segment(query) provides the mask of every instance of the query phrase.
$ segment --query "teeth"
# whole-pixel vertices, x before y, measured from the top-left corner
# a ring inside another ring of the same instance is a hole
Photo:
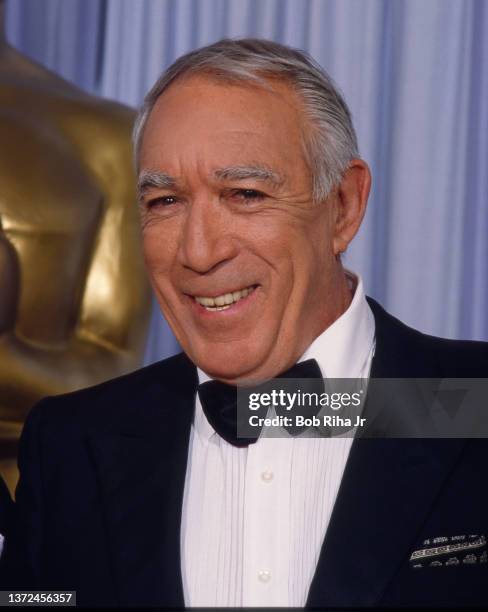
[[[213,298],[201,297],[203,298],[195,298],[198,302],[205,306],[213,306],[215,305],[214,300]]]
[[[242,290],[236,291],[232,293],[228,293],[217,296],[215,298],[209,297],[201,297],[195,296],[196,301],[209,310],[224,310],[230,307],[234,303],[247,296],[254,290],[254,287],[249,287]]]

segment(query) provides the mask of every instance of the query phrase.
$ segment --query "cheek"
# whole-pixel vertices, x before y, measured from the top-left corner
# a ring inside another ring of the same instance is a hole
[[[304,257],[308,260],[310,268],[317,270],[322,270],[330,264],[335,259],[333,247],[333,230],[330,218],[325,210],[324,213],[320,215],[308,226],[304,235],[304,244],[306,245],[304,251]]]
[[[281,278],[281,287],[287,287],[290,293],[289,302],[291,309],[303,309],[303,305],[308,302],[319,293],[323,293],[325,286],[329,283],[330,271],[335,261],[330,233],[330,228],[323,218],[318,218],[314,224],[297,224],[293,227],[289,227],[287,232],[283,236],[287,239],[277,243],[276,258]]]
[[[306,276],[314,270],[321,261],[323,262],[327,253],[326,244],[327,238],[324,234],[324,226],[319,222],[317,227],[313,224],[306,224],[297,219],[291,221],[287,219],[285,223],[259,228],[260,236],[257,231],[255,236],[259,236],[259,243],[262,257],[267,260],[269,264],[282,277],[282,281],[286,284],[291,284],[294,277]]]
[[[159,224],[159,226],[155,225],[149,228],[144,229],[142,234],[143,252],[147,268],[149,272],[152,276],[158,275],[163,272],[167,273],[170,269],[175,258],[177,249],[177,243],[174,238],[175,232]]]

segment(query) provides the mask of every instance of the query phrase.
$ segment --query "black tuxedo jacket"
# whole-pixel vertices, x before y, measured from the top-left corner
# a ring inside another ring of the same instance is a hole
[[[184,606],[180,565],[180,521],[188,447],[197,382],[196,368],[183,353],[118,379],[82,391],[41,401],[29,414],[21,440],[19,462],[21,476],[17,491],[15,521],[2,558],[2,588],[76,590],[80,605],[142,605],[177,607]],[[479,548],[474,563],[413,568],[409,559],[414,550],[422,549],[425,539],[463,535],[488,535],[488,443],[482,439],[356,439],[353,444],[308,597],[307,607],[426,605],[450,606],[488,603],[488,564],[483,562]],[[445,340],[427,336],[411,329],[385,312],[375,301],[369,299],[376,321],[376,350],[372,366],[372,377],[486,377],[488,372],[488,344]]]
[[[4,537],[8,534],[10,525],[10,521],[12,510],[13,505],[8,488],[3,480],[0,475],[0,534]]]

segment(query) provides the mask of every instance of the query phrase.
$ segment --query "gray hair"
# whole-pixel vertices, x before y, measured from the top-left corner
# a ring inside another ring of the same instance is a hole
[[[357,140],[350,112],[342,96],[327,73],[305,52],[271,41],[260,39],[243,39],[237,40],[223,39],[223,40],[190,52],[177,59],[161,76],[146,96],[136,119],[133,135],[135,157],[137,166],[143,132],[149,115],[158,98],[176,79],[185,75],[204,74],[226,83],[250,83],[266,88],[270,86],[266,79],[280,79],[288,83],[302,100],[304,114],[309,124],[304,137],[304,152],[312,174],[312,194],[315,201],[322,201],[340,181],[351,160],[358,156]]]

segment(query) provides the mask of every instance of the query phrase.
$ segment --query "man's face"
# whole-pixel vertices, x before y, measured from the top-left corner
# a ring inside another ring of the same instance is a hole
[[[273,376],[291,366],[314,340],[339,314],[336,299],[337,263],[333,247],[335,207],[327,202],[313,203],[311,193],[311,175],[303,154],[302,123],[298,99],[285,83],[272,82],[272,91],[246,85],[226,85],[202,76],[192,76],[173,83],[158,100],[147,122],[141,147],[140,176],[144,253],[152,284],[162,310],[183,349],[197,365],[211,376],[229,382],[261,379]]]

